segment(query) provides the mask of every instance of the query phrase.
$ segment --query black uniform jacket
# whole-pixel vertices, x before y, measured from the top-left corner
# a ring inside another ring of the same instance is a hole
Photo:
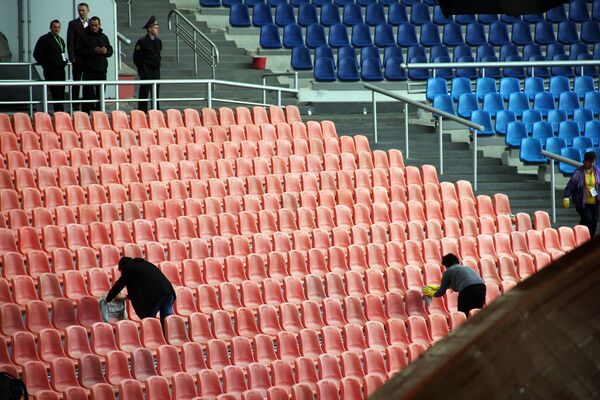
[[[161,59],[162,41],[157,36],[153,41],[148,34],[137,40],[133,56],[133,60],[140,74],[144,74],[147,69],[159,69],[161,64]]]

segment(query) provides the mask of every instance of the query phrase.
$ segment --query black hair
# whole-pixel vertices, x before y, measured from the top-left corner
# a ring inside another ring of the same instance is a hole
[[[596,161],[596,153],[593,151],[589,151],[584,154],[584,161]]]
[[[101,22],[101,21],[99,17],[95,16],[94,16],[90,18],[90,22],[93,21],[97,20],[100,24]]]
[[[119,271],[122,270],[123,267],[129,265],[132,261],[133,263],[133,258],[124,256],[119,260],[118,267]]]
[[[442,257],[441,262],[444,267],[448,268],[456,264],[457,264],[461,263],[458,257],[452,253],[448,253]]]
[[[55,19],[51,21],[50,24],[50,29],[54,23],[56,23],[60,24],[60,21],[57,19]]]
[[[78,7],[85,6],[88,10],[89,12],[89,5],[87,3],[83,2],[80,3],[76,6]]]

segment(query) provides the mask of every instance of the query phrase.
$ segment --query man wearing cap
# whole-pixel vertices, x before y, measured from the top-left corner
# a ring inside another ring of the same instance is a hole
[[[61,23],[57,20],[53,20],[50,24],[50,32],[40,37],[37,42],[33,54],[35,60],[42,66],[45,80],[50,81],[65,81],[65,68],[68,59],[65,42],[60,36]],[[60,101],[64,100],[65,88],[63,84],[59,86],[47,86],[50,92],[53,100]],[[53,106],[54,111],[64,111],[64,107],[62,103],[55,103]]]
[[[147,30],[147,34],[142,37],[137,41],[133,55],[133,61],[137,68],[140,80],[155,80],[160,79],[160,69],[162,45],[161,39],[158,37],[159,27],[155,16],[151,16],[143,28]],[[153,85],[140,85],[139,92],[139,96],[140,100],[138,105],[138,109],[145,112],[148,110],[148,99]],[[159,98],[159,87],[157,84],[156,93],[156,97]]]

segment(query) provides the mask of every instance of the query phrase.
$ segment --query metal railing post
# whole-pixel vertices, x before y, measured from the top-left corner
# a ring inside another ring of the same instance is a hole
[[[48,87],[47,85],[43,85],[43,111],[44,113],[48,113]]]
[[[478,176],[477,169],[477,152],[478,148],[477,141],[478,132],[476,128],[473,131],[473,187],[474,191],[477,191],[478,189],[477,174]]]
[[[408,111],[408,103],[404,103],[405,131],[405,156],[407,159],[410,158],[409,153],[409,137],[408,133],[409,125],[408,120],[409,116]]]
[[[156,110],[157,109],[158,109],[157,90],[157,85],[158,84],[154,83],[152,85],[152,109]]]
[[[106,111],[105,96],[105,86],[104,84],[100,84],[100,111],[104,112]]]
[[[129,0],[127,1],[128,5],[128,26],[130,27],[132,26],[131,15],[131,6],[132,0]]]
[[[294,85],[293,89],[298,90],[298,74],[296,71],[294,74]]]
[[[216,79],[216,64],[215,59],[214,48],[211,47],[211,61],[212,75],[212,79]]]
[[[280,106],[282,105],[282,92],[283,91],[279,90],[277,92],[277,105]]]
[[[375,99],[376,94],[373,90],[372,92],[372,96],[373,122],[373,126],[374,142],[378,144],[378,135],[377,116],[377,110],[376,97]]]
[[[69,95],[69,107],[71,115],[72,115],[74,110],[73,105],[72,99],[73,86],[67,86]],[[72,64],[68,62],[68,81],[73,81],[72,68]]]
[[[210,82],[208,82],[207,87],[207,106],[208,108],[212,108],[212,83]]]
[[[262,90],[263,98],[263,104],[266,104],[267,102],[267,98],[266,89],[264,89]],[[262,79],[262,85],[265,86],[266,84],[266,76],[263,76]]]
[[[194,73],[196,77],[198,75],[197,56],[197,50],[196,46],[197,40],[196,35],[196,31],[193,32],[194,49],[193,47],[194,53]]]
[[[175,21],[175,27],[176,47],[176,58],[178,64],[180,60],[180,54],[179,35],[179,22],[178,17],[176,14]]]
[[[33,102],[32,104],[33,98],[33,90],[32,86],[29,86],[29,110],[30,118],[33,118]],[[29,81],[32,81],[33,79],[33,74],[32,69],[33,71],[33,65],[31,64],[29,64]]]
[[[439,172],[442,176],[444,174],[443,153],[443,120],[442,115],[438,116],[438,124],[439,146]]]
[[[551,204],[552,222],[556,224],[556,207],[555,186],[555,161],[554,159],[550,159],[551,173]]]

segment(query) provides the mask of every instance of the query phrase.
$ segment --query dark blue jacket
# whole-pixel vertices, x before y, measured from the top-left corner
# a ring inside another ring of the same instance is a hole
[[[581,208],[585,207],[585,194],[586,188],[584,166],[577,168],[577,169],[572,176],[566,186],[564,190],[564,198],[572,198],[573,203],[575,207],[579,207]],[[594,166],[594,171],[596,187],[596,191],[599,192],[600,190],[600,169]]]

